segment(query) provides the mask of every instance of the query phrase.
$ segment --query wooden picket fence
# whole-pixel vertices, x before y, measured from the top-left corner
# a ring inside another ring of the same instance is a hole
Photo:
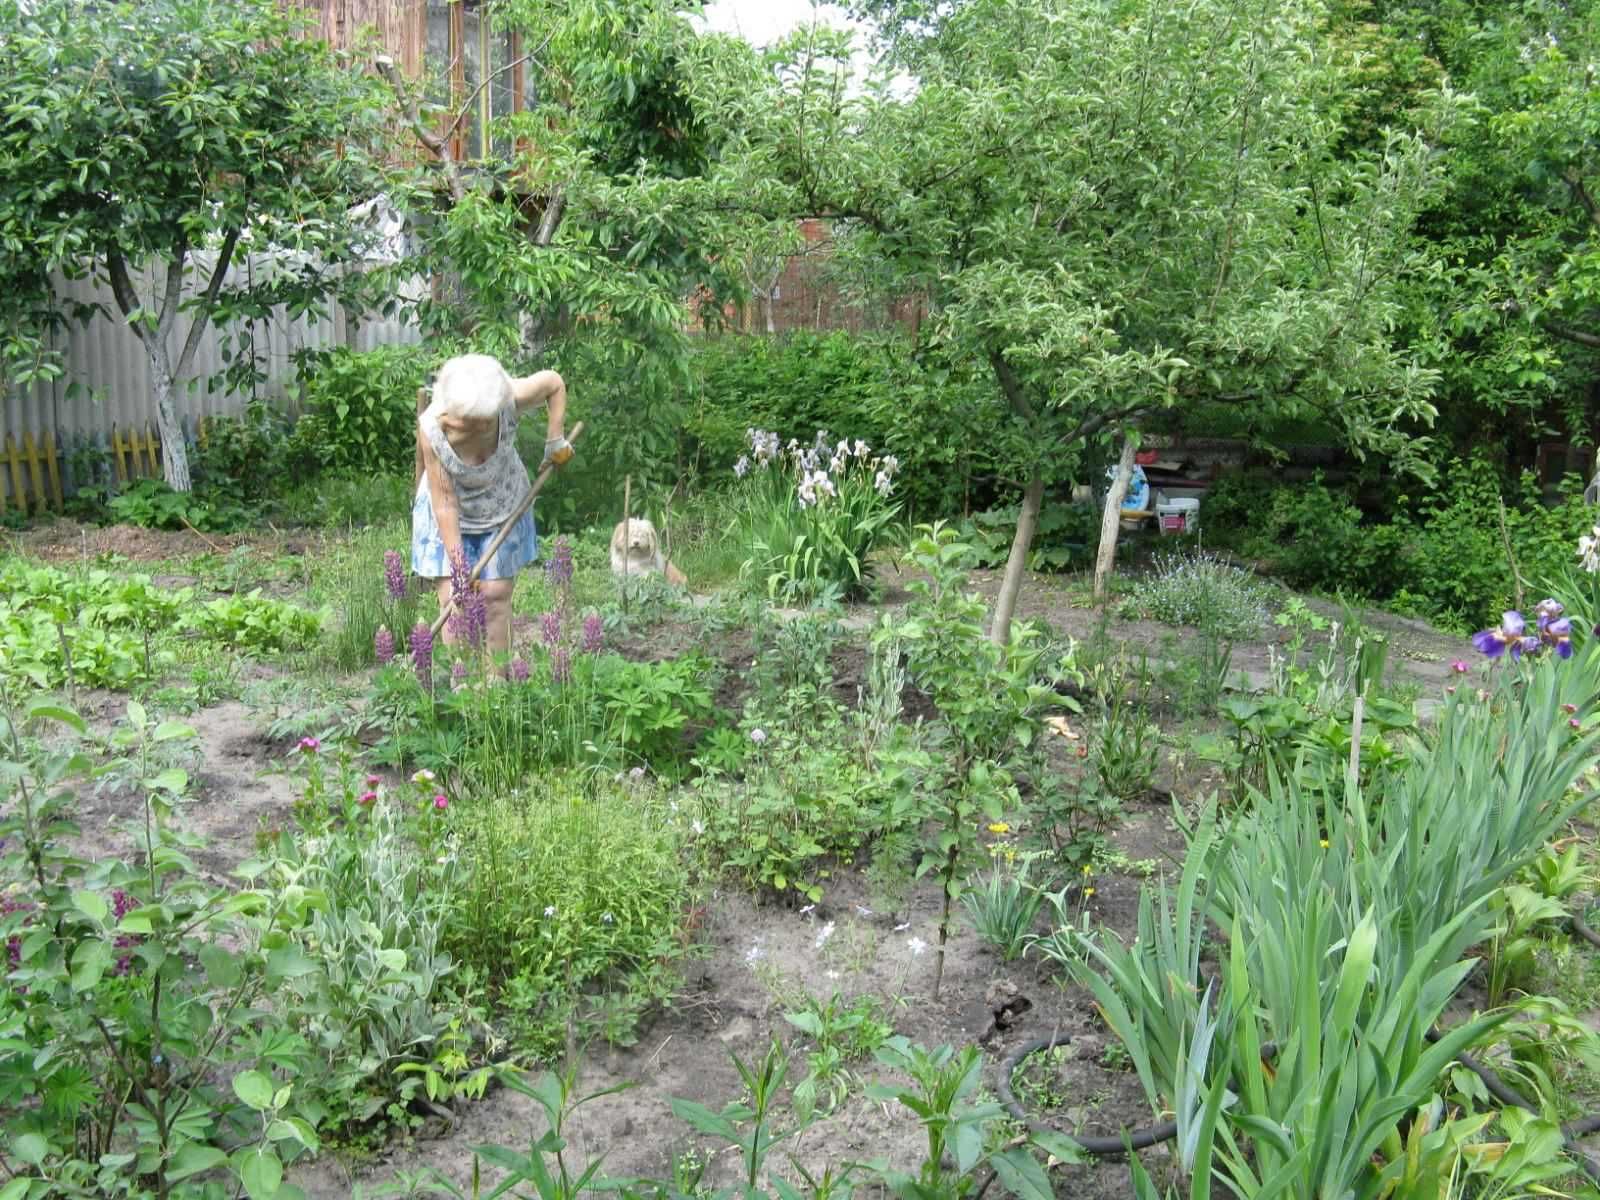
[[[20,512],[38,514],[49,508],[59,513],[63,509],[62,456],[52,431],[47,431],[36,441],[31,433],[23,432],[20,445],[10,433],[6,435],[0,453],[0,514],[13,506]],[[159,477],[163,474],[160,438],[148,426],[143,432],[112,429],[109,456],[118,486],[134,478]],[[8,477],[10,486],[8,497],[5,481]]]

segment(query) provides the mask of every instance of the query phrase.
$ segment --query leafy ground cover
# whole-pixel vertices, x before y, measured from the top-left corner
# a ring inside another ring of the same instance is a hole
[[[603,1153],[605,1175],[667,1181],[682,1194],[773,1177],[816,1195],[801,1173],[876,1162],[855,1184],[961,1195],[983,1184],[1031,1196],[1046,1163],[1055,1195],[1128,1196],[1131,1168],[1115,1160],[1079,1161],[1050,1131],[1089,1139],[1179,1114],[1189,1132],[1142,1155],[1155,1184],[1188,1187],[1208,1168],[1245,1181],[1267,1151],[1244,1151],[1252,1113],[1283,1128],[1294,1196],[1406,1159],[1382,1138],[1368,1156],[1296,1157],[1356,1137],[1309,1122],[1299,1094],[1344,1064],[1343,1028],[1370,1042],[1416,982],[1468,1047],[1540,1103],[1540,1113],[1499,1118],[1476,1076],[1410,1038],[1383,1063],[1441,1136],[1412,1135],[1435,1179],[1580,1187],[1554,1127],[1595,1106],[1593,950],[1565,930],[1593,890],[1593,818],[1582,806],[1591,646],[1494,673],[1471,645],[1410,621],[1269,593],[1257,625],[1165,626],[1140,582],[1102,613],[1072,578],[1030,577],[1017,616],[1032,625],[1004,649],[983,637],[982,601],[999,583],[936,530],[878,560],[873,602],[806,612],[774,610],[761,592],[678,598],[647,588],[616,594],[597,539],[577,539],[521,588],[507,680],[437,644],[420,676],[407,627],[430,609],[384,571],[398,526],[306,546],[268,538],[147,562],[7,560],[5,579],[52,569],[74,587],[147,575],[194,614],[259,596],[285,627],[321,611],[319,633],[301,642],[162,625],[150,676],[81,682],[76,709],[23,715],[43,689],[10,669],[13,776],[5,861],[12,968],[4,1070],[11,1170],[106,1194],[131,1194],[162,1168],[177,1189],[232,1171],[250,1195],[470,1194],[474,1176],[529,1170],[529,1143],[557,1111],[574,1175]],[[1415,903],[1383,879],[1446,887],[1437,863],[1406,860],[1394,829],[1408,817],[1454,831],[1462,921],[1402,946],[1372,934],[1371,913]],[[1334,908],[1276,912],[1283,945],[1332,971],[1330,988],[1297,993],[1255,964],[1275,942],[1228,935],[1234,922],[1273,927],[1263,880],[1321,878]],[[1260,1077],[1222,1119],[1207,1101],[1251,1064],[1251,1048],[1295,1026],[1276,1014],[1323,1002],[1321,1065]],[[1527,828],[1469,818],[1485,772],[1521,790]],[[1141,972],[1208,983],[1146,1012],[1124,984]],[[1025,1058],[1008,1078],[1031,1127],[999,1105],[1001,1064],[1042,1037],[1062,1047]],[[155,1085],[177,1074],[190,1105],[159,1113]],[[1357,695],[1363,697],[1355,796],[1345,792]],[[374,638],[391,624],[407,632],[384,667]],[[16,1068],[48,1044],[50,1070]]]

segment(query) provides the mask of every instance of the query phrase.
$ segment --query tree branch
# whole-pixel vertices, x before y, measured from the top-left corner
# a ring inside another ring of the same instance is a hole
[[[125,318],[130,318],[139,307],[138,299],[131,282],[124,259],[119,249],[112,247],[107,250],[107,266],[113,293],[119,308]],[[143,335],[135,325],[134,331],[143,341]]]
[[[163,298],[157,321],[156,339],[164,344],[176,320],[181,299],[183,276],[188,250],[188,233],[180,227],[176,248],[168,265]]]
[[[544,42],[536,49],[505,65],[486,76],[465,100],[443,136],[443,141],[453,137],[470,112],[478,96],[496,79],[503,74],[535,58],[550,42],[553,34],[547,36]],[[383,62],[388,62],[389,72],[385,73],[386,80],[394,69],[392,61],[385,57],[379,60],[381,71]],[[389,79],[392,88],[396,81]]]
[[[1030,425],[1034,424],[1037,414],[1025,395],[1022,385],[1015,372],[1000,350],[992,348],[988,352],[989,360],[1008,403],[1017,414]]]
[[[1587,189],[1581,177],[1575,172],[1568,172],[1565,178],[1574,195],[1586,210],[1592,225],[1600,226],[1600,205]]]
[[[423,119],[415,99],[408,98],[402,81],[392,59],[386,55],[379,55],[375,61],[376,68],[387,82],[404,108],[406,116],[418,141],[438,158],[444,170],[447,184],[452,200],[458,202],[464,197],[464,187],[460,175],[459,166],[449,147],[448,139],[440,136],[429,129]]]
[[[1544,330],[1554,336],[1586,347],[1600,349],[1600,336],[1554,320],[1547,317],[1540,317],[1538,323]]]
[[[211,318],[211,313],[230,265],[233,254],[241,233],[239,226],[227,230],[197,315],[191,326],[190,330],[174,369],[174,378],[181,378],[185,375]]]

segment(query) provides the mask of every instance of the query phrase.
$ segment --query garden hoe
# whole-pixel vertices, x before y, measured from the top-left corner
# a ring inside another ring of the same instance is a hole
[[[484,566],[491,561],[517,522],[526,513],[549,478],[558,468],[558,464],[553,461],[544,464],[535,478],[525,498],[487,545],[469,575],[469,586],[476,583]],[[441,610],[431,629],[432,635],[436,637],[453,611],[455,601],[452,597],[441,606]],[[569,445],[577,441],[585,426],[579,421],[566,436]]]

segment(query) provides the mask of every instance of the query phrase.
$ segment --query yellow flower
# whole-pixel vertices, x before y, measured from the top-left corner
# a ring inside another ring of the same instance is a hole
[[[1085,864],[1082,868],[1082,875],[1088,876],[1092,874],[1092,870],[1091,865]]]
[[[995,822],[988,825],[989,832],[996,834],[1003,834],[1010,831],[1010,825],[1004,822]]]
[[[1084,897],[1087,898],[1096,894],[1096,889],[1091,886],[1084,888],[1083,893]]]
[[[1320,847],[1326,850],[1329,846],[1329,842],[1328,839],[1320,839]]]

